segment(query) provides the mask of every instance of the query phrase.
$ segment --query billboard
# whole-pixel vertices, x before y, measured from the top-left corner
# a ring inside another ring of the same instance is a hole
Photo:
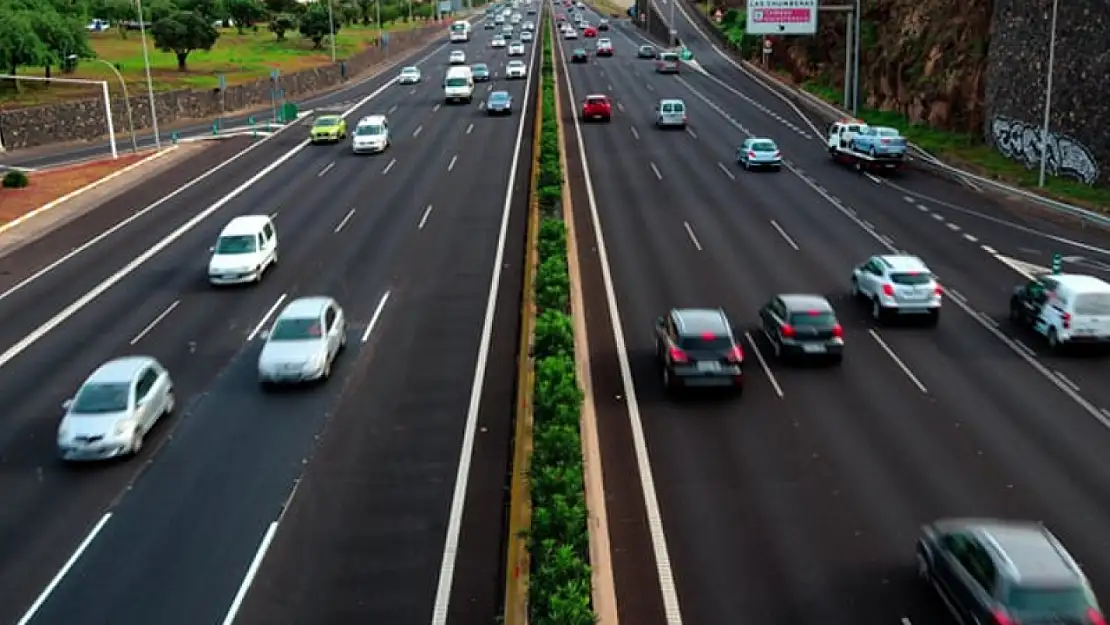
[[[746,33],[756,35],[812,35],[816,33],[818,10],[818,0],[747,0],[746,21]]]
[[[441,0],[438,4],[438,10],[440,14],[451,13],[454,9],[454,3],[450,0]]]

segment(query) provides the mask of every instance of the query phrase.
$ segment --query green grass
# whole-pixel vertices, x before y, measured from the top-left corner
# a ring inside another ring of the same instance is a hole
[[[183,88],[212,89],[218,87],[220,74],[224,75],[229,86],[267,77],[275,67],[284,74],[331,63],[330,46],[326,38],[320,49],[313,49],[312,43],[295,32],[287,33],[285,41],[280,42],[261,24],[257,32],[249,31],[240,36],[235,29],[220,29],[221,35],[211,51],[194,51],[188,57],[186,73],[178,71],[175,55],[149,47],[153,86],[156,92]],[[131,93],[138,93],[146,87],[141,41],[137,32],[128,32],[126,40],[114,31],[90,34],[90,43],[98,58],[118,66]],[[19,93],[12,90],[0,91],[0,108],[12,108],[47,104],[100,93],[93,86],[21,81]],[[367,48],[377,37],[378,27],[345,26],[336,35],[337,58],[347,58]],[[118,87],[118,80],[108,67],[96,61],[82,61],[72,74],[62,75],[55,70],[52,76],[107,81],[114,94]],[[399,22],[385,24],[386,30],[397,31],[424,25],[421,21]],[[43,68],[20,68],[20,75],[45,76]]]

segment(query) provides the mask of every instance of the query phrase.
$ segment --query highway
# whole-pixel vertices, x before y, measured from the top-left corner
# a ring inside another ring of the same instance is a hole
[[[350,91],[349,125],[369,113],[386,113],[391,123],[392,147],[380,155],[354,156],[346,145],[306,146],[307,127],[291,127],[263,141],[229,139],[2,259],[0,309],[7,322],[0,338],[1,396],[7,405],[5,427],[0,429],[0,535],[0,622],[27,624],[195,625],[205,623],[429,622],[438,608],[456,622],[491,622],[500,609],[503,486],[508,458],[531,121],[520,114],[534,81],[504,81],[505,52],[489,48],[482,30],[470,44],[434,43],[417,56],[425,81],[415,86],[393,84],[393,72]],[[127,352],[155,355],[174,377],[179,409],[148,438],[140,458],[101,466],[62,467],[53,449],[61,404],[99,363]],[[298,296],[331,294],[346,310],[350,336],[332,379],[320,387],[264,395],[255,375],[261,334],[282,304]],[[257,286],[213,290],[204,278],[208,249],[229,218],[254,213],[271,213],[278,229],[280,264]],[[470,62],[487,61],[496,74],[469,105],[444,106],[441,83],[450,49],[466,48]],[[513,92],[517,111],[509,118],[488,118],[481,106],[493,87]]]
[[[656,75],[651,62],[634,58],[640,35],[624,23],[609,33],[617,54],[581,65],[557,64],[569,137],[570,181],[582,269],[617,592],[622,623],[711,625],[742,622],[930,625],[949,622],[941,601],[915,579],[911,562],[918,525],[942,516],[997,516],[1045,520],[1076,555],[1103,596],[1110,596],[1110,560],[1104,548],[1110,509],[1102,503],[1110,478],[1102,469],[1110,404],[1102,359],[1048,356],[1039,342],[1005,321],[1009,292],[1023,277],[1001,258],[1045,263],[1049,250],[1099,259],[1108,237],[999,202],[915,171],[890,181],[861,176],[828,162],[815,130],[789,106],[714,54],[684,17],[677,29],[710,76],[686,68],[680,76]],[[673,307],[723,307],[745,338],[747,384],[743,398],[680,401],[664,396],[654,362],[653,320]],[[948,291],[939,327],[874,326],[866,309],[848,298],[850,270],[870,255],[905,250],[925,258]],[[841,368],[781,366],[754,330],[757,309],[775,293],[812,291],[830,297],[846,330],[847,352]],[[734,162],[735,149],[749,133],[772,137],[781,145],[789,166],[779,173],[747,173]],[[688,132],[654,129],[653,105],[662,97],[684,98],[691,116]],[[611,124],[577,124],[573,116],[589,93],[606,93],[615,103]],[[564,41],[564,54],[593,41]],[[649,467],[654,488],[649,487],[640,466]],[[636,426],[642,426],[645,445],[637,445]],[[673,573],[675,587],[659,582]]]

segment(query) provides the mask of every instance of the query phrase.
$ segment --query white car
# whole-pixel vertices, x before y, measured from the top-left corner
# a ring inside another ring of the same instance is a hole
[[[521,32],[520,36],[521,42],[533,42],[533,32],[526,30]]]
[[[64,461],[79,461],[98,460],[138,454],[142,447],[144,437],[162,416],[172,413],[175,403],[172,380],[163,366],[154,358],[146,356],[128,356],[109,361],[98,368],[87,378],[73,398],[65,401],[62,406],[66,411],[57,431],[57,447],[59,455]]]
[[[522,29],[525,31],[534,31],[535,29],[535,25],[533,22],[529,21],[530,22],[526,22],[522,25]]]
[[[449,60],[449,64],[454,65],[462,65],[466,64],[466,53],[462,50],[454,50],[450,53]]]
[[[211,255],[207,271],[209,283],[215,286],[261,282],[266,271],[277,264],[278,256],[278,243],[275,227],[270,215],[243,215],[232,219],[219,234],[216,244],[210,248]]]
[[[507,43],[503,36],[498,35],[492,38],[490,45],[493,48],[502,48],[506,47]]]
[[[410,66],[402,69],[399,75],[398,83],[403,85],[408,84],[416,84],[422,81],[422,75],[420,69],[414,66]]]
[[[508,46],[508,50],[507,52],[508,56],[524,56],[525,52],[524,44],[520,43],[515,43]]]
[[[371,115],[361,119],[358,123],[352,136],[352,151],[357,154],[383,152],[390,146],[390,136],[388,120],[385,115]]]
[[[524,62],[519,60],[514,60],[507,63],[505,70],[507,79],[524,79],[527,75],[527,68]]]
[[[564,38],[567,40],[571,40],[578,39],[578,35],[577,30],[572,27],[568,27],[564,32]]]
[[[278,316],[272,328],[264,335],[266,341],[259,356],[258,365],[259,382],[264,387],[274,384],[292,384],[314,381],[323,381],[330,377],[332,367],[338,353],[346,344],[346,327],[344,313],[336,301],[330,297],[316,296],[295,299],[287,305]]]

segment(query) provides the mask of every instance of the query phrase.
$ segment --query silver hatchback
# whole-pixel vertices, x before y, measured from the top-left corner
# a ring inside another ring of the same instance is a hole
[[[294,384],[304,382],[326,380],[330,375],[332,366],[338,353],[346,344],[346,326],[344,313],[336,301],[329,297],[317,296],[296,299],[288,304],[277,317],[271,330],[264,335],[266,341],[259,356],[258,371],[260,383],[264,386],[272,384]]]
[[[763,138],[754,137],[745,140],[743,144],[738,148],[736,157],[738,164],[749,170],[757,168],[769,168],[777,171],[781,168],[782,162],[781,152],[773,140]]]

